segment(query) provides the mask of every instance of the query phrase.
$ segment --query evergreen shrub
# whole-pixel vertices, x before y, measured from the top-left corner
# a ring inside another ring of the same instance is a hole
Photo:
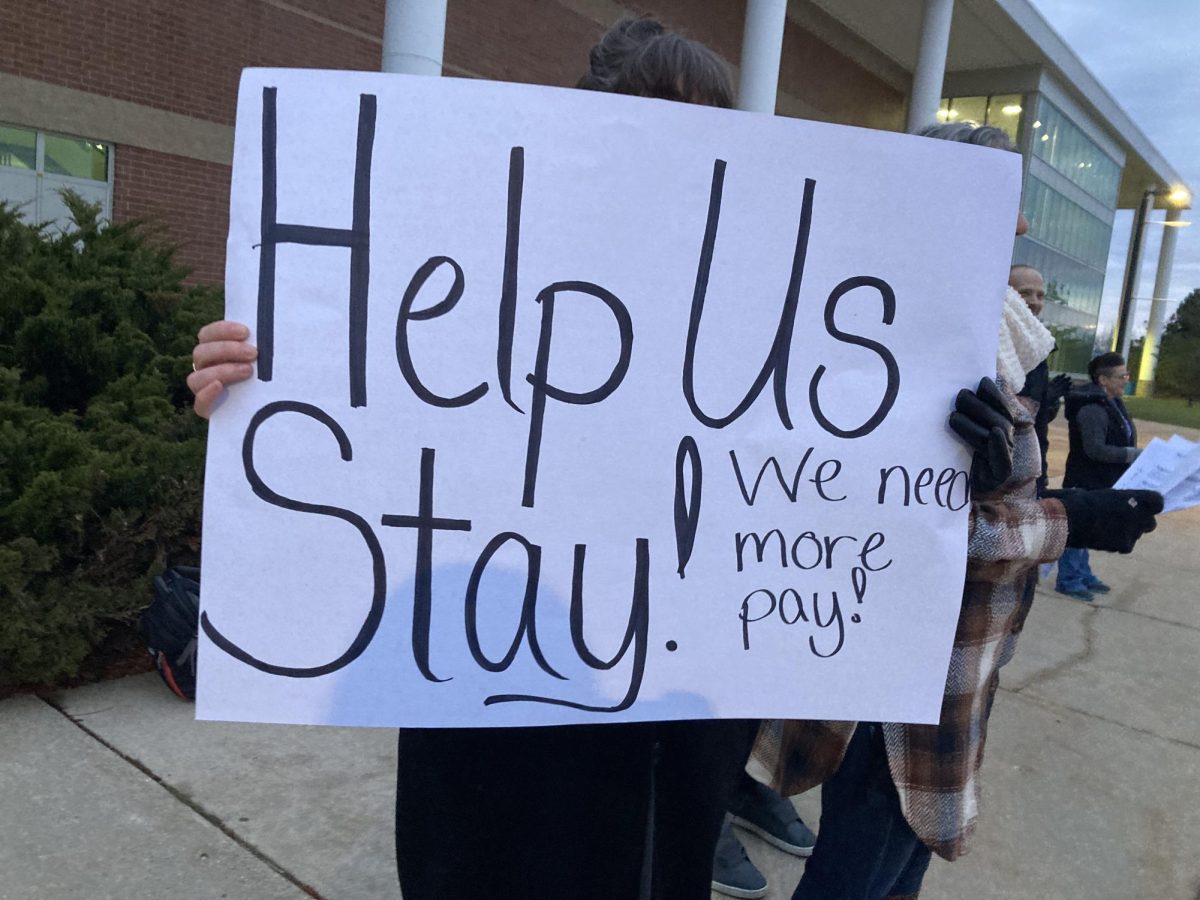
[[[198,561],[205,427],[192,413],[186,381],[197,328],[221,314],[220,290],[205,286],[184,286],[187,270],[173,263],[173,248],[159,244],[141,223],[101,224],[97,208],[68,193],[64,195],[74,222],[58,234],[23,222],[18,210],[0,203],[0,687],[23,684],[49,685],[76,673],[82,661],[116,624],[131,622],[151,598],[150,579],[168,564],[194,564]]]

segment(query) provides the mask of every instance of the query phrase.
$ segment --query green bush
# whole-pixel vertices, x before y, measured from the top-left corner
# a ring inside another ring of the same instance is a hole
[[[47,684],[74,674],[91,649],[118,623],[128,623],[150,599],[150,578],[166,565],[197,562],[205,429],[191,411],[185,379],[198,326],[219,316],[221,300],[216,288],[183,286],[186,271],[172,262],[172,248],[152,244],[140,224],[100,225],[97,208],[66,194],[75,225],[56,235],[22,221],[17,211],[0,203],[0,684]]]
[[[1187,398],[1189,406],[1200,398],[1200,289],[1194,289],[1185,298],[1167,324],[1163,334],[1156,376],[1156,392],[1168,396]]]

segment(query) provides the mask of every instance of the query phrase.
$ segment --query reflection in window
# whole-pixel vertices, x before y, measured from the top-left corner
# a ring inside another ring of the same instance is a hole
[[[1083,373],[1093,354],[1104,279],[1104,270],[1086,264],[1038,241],[1027,235],[1017,239],[1013,262],[1031,266],[1043,274],[1046,285],[1046,303],[1040,319],[1054,335],[1057,343],[1057,351],[1048,359],[1051,370]]]
[[[44,141],[44,171],[48,173],[98,181],[106,181],[108,169],[108,150],[104,144],[53,135],[46,135]]]
[[[4,166],[23,169],[36,169],[36,132],[29,130],[8,126],[0,125],[0,166]]]
[[[1085,133],[1044,97],[1039,97],[1037,114],[1031,125],[1033,153],[1098,200],[1110,207],[1115,205],[1122,168],[1101,150]]]
[[[1020,94],[1000,94],[985,96],[944,98],[941,102],[937,116],[939,122],[960,122],[976,125],[988,125],[1000,128],[1016,143],[1022,107],[1022,98]]]
[[[1035,177],[1030,176],[1027,180],[1023,203],[1023,211],[1029,223],[1029,237],[1050,246],[1090,266],[1103,270],[1106,264],[1111,235],[1111,224],[1093,215]]]

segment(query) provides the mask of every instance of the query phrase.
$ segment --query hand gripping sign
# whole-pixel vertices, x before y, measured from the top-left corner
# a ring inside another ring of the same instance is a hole
[[[205,508],[199,714],[203,718],[358,725],[481,726],[718,717],[936,721],[960,601],[965,561],[968,457],[943,424],[955,390],[991,373],[1021,171],[1016,155],[899,135],[652,100],[510,84],[359,73],[251,70],[243,75],[238,110],[227,265],[227,317],[249,323],[260,352],[255,379],[234,388],[211,422]]]

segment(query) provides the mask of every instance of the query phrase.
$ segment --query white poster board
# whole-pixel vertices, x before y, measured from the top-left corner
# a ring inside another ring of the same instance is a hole
[[[645,99],[519,85],[361,73],[247,70],[239,96],[227,265],[227,317],[249,323],[261,354],[255,379],[234,388],[211,422],[206,488],[198,716],[213,719],[364,725],[477,726],[722,717],[936,721],[964,580],[969,454],[944,426],[956,390],[994,372],[997,326],[1019,198],[1020,160],[1015,154],[894,134]]]

